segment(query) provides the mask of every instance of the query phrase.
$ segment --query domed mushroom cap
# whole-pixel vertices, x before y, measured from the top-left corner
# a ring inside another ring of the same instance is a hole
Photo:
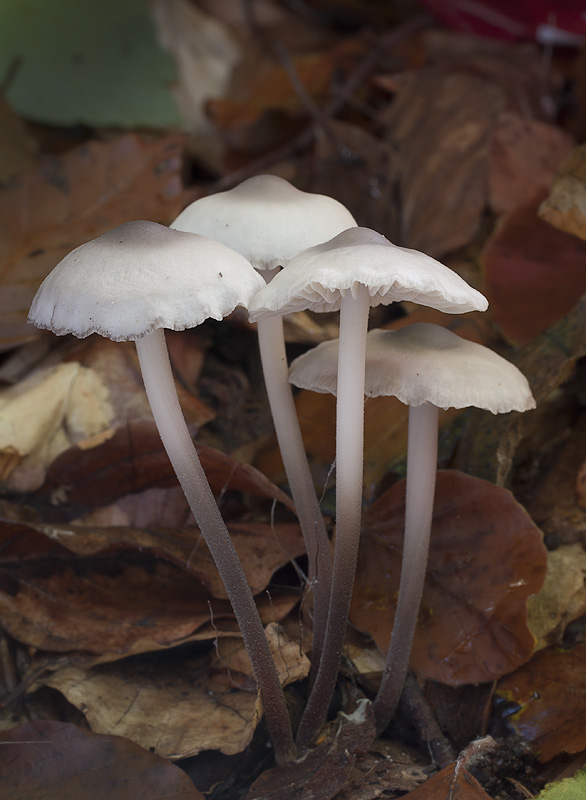
[[[367,286],[371,299],[371,306],[408,300],[449,313],[462,313],[474,310],[485,311],[489,303],[482,294],[472,288],[451,269],[423,253],[394,245],[383,236],[370,229],[358,227],[345,230],[330,241],[301,252],[265,287],[255,297],[249,309],[251,321],[257,321],[260,317],[278,313],[284,314],[307,309],[319,312],[339,310],[342,295],[348,292],[353,294],[359,284]]]
[[[158,328],[181,330],[199,325],[207,318],[220,320],[240,305],[247,306],[251,298],[265,283],[242,255],[217,242],[192,234],[171,230],[154,222],[137,221],[127,223],[75,249],[62,260],[42,283],[31,305],[29,321],[38,327],[49,329],[59,335],[71,333],[80,338],[96,333],[117,341],[137,339]]]
[[[394,331],[377,329],[367,333],[365,394],[369,396],[395,396],[406,405],[415,406],[428,402],[442,409],[473,406],[497,413],[530,410],[536,405],[526,378],[514,365],[484,346],[465,340],[443,327],[428,323],[416,323]],[[321,344],[293,361],[290,370],[290,382],[299,387],[319,392],[336,394],[337,377],[338,339]]]
[[[258,269],[263,270],[285,265],[301,251],[330,239],[345,229],[356,226],[356,221],[344,205],[327,196],[301,191],[282,178],[270,175],[260,175],[248,179],[231,190],[204,197],[194,202],[181,212],[171,226],[176,229],[201,234],[227,245],[241,253]]]

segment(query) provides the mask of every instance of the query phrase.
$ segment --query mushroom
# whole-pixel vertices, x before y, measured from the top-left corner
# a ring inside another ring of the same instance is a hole
[[[29,322],[60,335],[70,333],[80,338],[96,333],[116,341],[135,340],[146,391],[161,438],[180,483],[225,585],[247,649],[261,693],[266,717],[278,760],[285,762],[293,759],[295,750],[285,699],[260,618],[243,569],[205,476],[179,404],[168,356],[163,329],[182,330],[199,325],[207,318],[222,319],[238,305],[247,305],[251,297],[264,283],[244,257],[225,246],[198,235],[172,230],[152,222],[134,221],[123,225],[75,249],[64,258],[43,282],[32,303]]]
[[[526,378],[515,366],[484,346],[465,340],[443,327],[427,323],[414,323],[396,331],[374,330],[367,335],[365,392],[367,396],[393,395],[409,406],[405,532],[400,584],[396,615],[381,685],[374,704],[375,716],[379,733],[389,723],[398,702],[405,678],[425,580],[433,507],[437,460],[438,409],[474,406],[496,413],[530,410],[536,405]],[[334,340],[320,345],[292,362],[289,379],[295,385],[321,392],[336,393],[338,341]]]
[[[345,229],[357,226],[354,218],[342,204],[330,197],[301,191],[282,178],[270,175],[261,175],[250,178],[229,191],[204,197],[192,203],[176,219],[170,227],[180,230],[205,235],[231,247],[245,256],[255,268],[272,277],[278,267],[284,267],[300,251],[328,240]],[[308,583],[314,594],[314,620],[311,683],[319,665],[328,609],[332,567],[328,537],[320,510],[302,439],[289,382],[282,316],[276,315],[258,320],[258,339],[265,384],[280,450],[303,535],[308,556]]]
[[[300,744],[308,744],[315,736],[326,715],[334,688],[342,651],[355,574],[361,521],[363,445],[365,349],[370,306],[408,300],[449,313],[458,313],[487,309],[487,300],[449,268],[419,252],[395,246],[375,231],[357,227],[344,231],[327,243],[307,249],[294,258],[271,282],[255,295],[249,307],[250,319],[256,321],[272,314],[283,314],[298,310],[329,311],[340,309],[340,341],[337,380],[336,467],[336,535],[330,604],[321,664],[298,730],[297,739]]]

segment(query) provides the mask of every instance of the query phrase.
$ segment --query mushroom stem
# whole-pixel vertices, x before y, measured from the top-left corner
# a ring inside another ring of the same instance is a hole
[[[145,388],[162,441],[195,518],[227,590],[261,694],[266,719],[278,763],[291,763],[296,754],[285,698],[255,602],[240,561],[212,493],[187,427],[176,392],[163,330],[159,329],[137,340],[136,345]]]
[[[297,732],[298,746],[306,746],[314,739],[326,718],[335,686],[344,643],[356,569],[361,523],[363,467],[365,363],[366,339],[370,306],[370,299],[367,287],[357,283],[345,293],[341,299],[337,391],[336,455],[336,529],[334,559],[328,619],[320,666]]]
[[[374,710],[377,730],[380,734],[388,725],[399,701],[406,675],[424,586],[428,557],[437,469],[438,407],[427,402],[418,407],[410,406],[409,413],[406,494],[405,528],[399,592],[396,613],[381,684],[374,703]]]
[[[288,368],[283,329],[283,316],[262,317],[258,323],[258,339],[265,384],[280,450],[303,536],[308,556],[308,581],[310,589],[314,591],[314,624],[310,684],[314,678],[320,663],[328,611],[332,571],[332,564],[327,533],[317,498],[305,451],[288,376]]]

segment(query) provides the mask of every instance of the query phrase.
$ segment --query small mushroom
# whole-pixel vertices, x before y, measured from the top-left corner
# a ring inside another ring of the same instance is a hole
[[[409,406],[405,533],[400,585],[396,615],[382,681],[374,706],[378,731],[384,730],[395,710],[405,679],[426,573],[435,486],[437,454],[438,408],[475,406],[496,413],[530,410],[536,405],[526,378],[515,366],[484,346],[465,340],[443,327],[427,323],[416,323],[397,330],[373,330],[367,335],[365,395],[370,396],[393,395]],[[334,340],[320,345],[292,362],[289,379],[295,385],[321,392],[336,393],[338,341]]]
[[[270,280],[278,267],[284,267],[300,251],[328,240],[345,229],[356,226],[354,218],[342,204],[330,197],[301,191],[282,178],[270,175],[254,176],[228,191],[204,197],[192,203],[176,219],[170,227],[207,236],[231,247],[242,254]],[[314,594],[314,619],[311,682],[319,664],[327,617],[332,571],[329,542],[316,495],[302,439],[289,382],[282,315],[276,315],[258,320],[258,339],[265,384],[278,442],[303,535],[308,556],[308,583]]]
[[[247,306],[252,295],[265,284],[243,256],[223,245],[198,235],[172,230],[152,222],[138,221],[125,224],[75,249],[62,260],[44,281],[33,301],[28,321],[60,335],[70,333],[80,338],[96,333],[116,341],[135,340],[146,391],[161,438],[194,515],[226,587],[260,688],[266,717],[277,756],[282,761],[292,760],[295,749],[285,700],[261,621],[243,569],[209,486],[185,422],[175,389],[163,329],[182,330],[199,325],[207,318],[221,319],[240,305]]]
[[[342,651],[355,574],[361,523],[364,401],[365,349],[370,306],[408,300],[449,313],[460,313],[487,308],[487,300],[449,268],[420,252],[395,246],[381,235],[370,229],[357,227],[346,230],[327,243],[307,249],[294,258],[269,284],[256,294],[249,307],[251,321],[257,321],[266,316],[307,309],[320,312],[340,309],[340,340],[337,380],[336,491],[336,539],[329,612],[322,661],[298,730],[297,739],[300,744],[307,744],[314,738],[326,716],[335,683]]]

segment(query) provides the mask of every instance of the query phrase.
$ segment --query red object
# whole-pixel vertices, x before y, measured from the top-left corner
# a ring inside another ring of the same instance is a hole
[[[582,0],[518,0],[512,3],[508,0],[490,0],[486,2],[479,0],[422,0],[424,6],[449,27],[468,33],[507,40],[535,40],[542,44],[549,44],[579,46],[586,36],[586,3]]]

